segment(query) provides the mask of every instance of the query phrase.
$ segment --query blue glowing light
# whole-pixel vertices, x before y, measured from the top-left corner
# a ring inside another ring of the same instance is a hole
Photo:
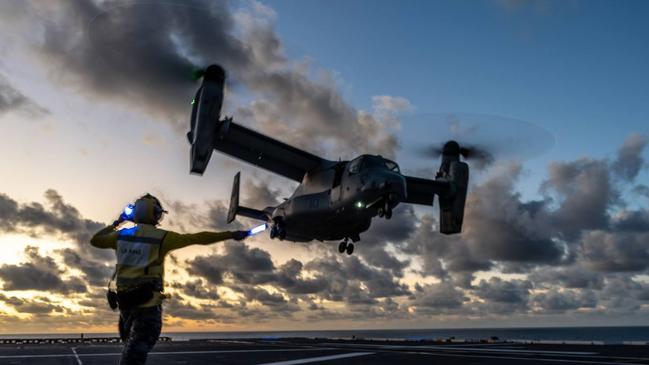
[[[119,236],[133,236],[136,234],[138,226],[134,226],[133,227],[120,229],[118,232],[119,232]]]
[[[132,220],[134,217],[134,213],[135,207],[133,204],[129,204],[124,208],[123,212],[123,216],[125,219],[126,220]]]
[[[267,224],[265,223],[261,225],[260,225],[249,230],[248,233],[249,236],[257,234],[266,230],[267,228]]]

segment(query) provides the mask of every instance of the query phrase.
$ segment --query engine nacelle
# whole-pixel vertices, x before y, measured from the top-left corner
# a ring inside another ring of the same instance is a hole
[[[223,102],[225,75],[223,68],[218,65],[211,65],[206,69],[201,86],[199,88],[193,101],[191,120],[191,129],[187,136],[191,144],[190,168],[190,172],[194,174],[203,174],[210,160],[213,150],[213,143],[217,128],[219,124],[221,110]]]
[[[469,172],[469,168],[467,163],[455,160],[456,161],[448,161],[447,170],[445,178],[450,184],[451,191],[443,196],[439,196],[440,212],[440,232],[444,234],[455,234],[461,232],[468,186]]]

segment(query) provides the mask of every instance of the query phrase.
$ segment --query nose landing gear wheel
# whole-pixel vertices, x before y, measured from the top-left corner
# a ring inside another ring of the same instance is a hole
[[[387,208],[385,212],[385,218],[389,220],[390,218],[391,220],[392,214],[392,210],[391,208]]]
[[[352,255],[352,254],[354,250],[354,245],[353,243],[349,243],[346,248],[346,252],[348,255]]]
[[[378,216],[382,218],[385,214],[385,210],[384,207],[379,207],[377,212]]]
[[[339,245],[338,249],[340,253],[344,253],[347,249],[348,245],[346,241],[341,241]]]

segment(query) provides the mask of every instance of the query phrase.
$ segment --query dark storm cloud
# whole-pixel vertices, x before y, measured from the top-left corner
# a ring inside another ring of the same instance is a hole
[[[0,230],[7,232],[22,232],[34,235],[42,233],[53,234],[60,234],[74,241],[77,246],[77,251],[80,255],[101,260],[113,259],[114,255],[106,250],[98,250],[89,245],[90,238],[96,232],[105,226],[101,223],[84,218],[76,208],[66,203],[57,191],[50,189],[45,192],[46,206],[36,202],[20,204],[5,194],[0,194]]]
[[[649,211],[643,209],[641,210],[624,210],[620,211],[612,218],[611,227],[611,231],[625,232],[649,232]]]
[[[210,200],[200,204],[188,204],[178,200],[172,200],[167,203],[170,212],[165,219],[164,223],[174,229],[184,232],[191,231],[197,229],[206,229],[219,231],[228,230],[240,230],[245,227],[236,219],[231,223],[227,223],[227,219],[230,201],[220,200]],[[256,209],[263,209],[268,206],[274,206],[278,204],[282,194],[281,190],[271,188],[268,182],[252,179],[245,179],[243,183],[243,190],[240,196],[241,205]]]
[[[84,293],[87,289],[84,282],[75,277],[65,280],[61,279],[65,271],[59,268],[58,264],[50,257],[41,256],[36,247],[28,246],[25,250],[25,254],[28,261],[18,265],[10,264],[4,264],[0,266],[0,278],[3,282],[2,290],[35,290],[66,294],[71,293]]]
[[[520,166],[513,165],[495,170],[487,180],[473,187],[467,201],[463,234],[451,236],[440,235],[436,230],[437,223],[432,216],[423,216],[416,231],[401,248],[404,253],[416,254],[422,262],[422,273],[444,279],[451,277],[460,285],[468,287],[475,271],[488,270],[497,262],[507,264],[520,270],[527,270],[534,265],[557,264],[563,259],[564,251],[563,247],[554,241],[549,211],[544,201],[523,201],[519,193],[515,192],[515,183],[520,173]]]
[[[647,137],[639,134],[631,134],[624,142],[622,146],[619,148],[616,160],[612,163],[613,170],[617,175],[626,180],[631,181],[637,176],[640,171],[645,165],[645,161],[642,154],[649,140]]]
[[[305,265],[306,270],[317,272],[317,276],[321,276],[330,282],[325,291],[318,294],[325,299],[336,301],[347,300],[359,300],[365,296],[369,300],[390,296],[400,296],[409,294],[408,288],[395,279],[390,271],[376,268],[367,265],[355,256],[348,257],[341,259],[336,256],[331,255],[321,258],[316,258]],[[366,293],[361,293],[361,282],[366,289]]]
[[[362,151],[392,156],[398,143],[388,124],[392,119],[384,114],[385,107],[404,104],[391,102],[388,96],[375,100],[377,113],[360,112],[344,100],[331,73],[319,70],[311,70],[309,66],[291,61],[284,56],[282,43],[274,29],[274,12],[260,3],[238,8],[226,1],[148,2],[133,2],[76,0],[71,2],[57,2],[44,6],[36,2],[26,4],[18,11],[6,12],[26,23],[37,23],[39,32],[25,37],[25,42],[32,44],[44,65],[56,74],[58,83],[71,86],[85,95],[121,102],[168,121],[178,130],[186,130],[190,101],[198,85],[192,78],[192,70],[213,63],[223,64],[228,73],[232,92],[240,85],[259,98],[246,106],[241,106],[235,115],[237,119],[248,120],[264,131],[285,140],[289,137],[299,145],[315,152],[322,152],[326,143],[333,144],[346,158]],[[14,20],[4,25],[11,32],[21,26]]]
[[[380,246],[372,246],[363,244],[363,249],[358,251],[359,256],[365,260],[370,265],[378,268],[390,270],[395,277],[402,277],[404,269],[410,266],[411,261],[407,259],[402,261],[390,253]]]
[[[101,286],[106,285],[114,269],[113,265],[106,261],[102,261],[94,260],[88,257],[84,257],[76,251],[69,248],[57,251],[62,256],[64,264],[69,267],[78,269],[83,272],[85,280],[92,286]]]
[[[211,285],[224,285],[237,292],[242,293],[246,300],[259,302],[265,306],[273,306],[275,311],[286,314],[295,311],[297,297],[309,300],[307,296],[312,296],[333,301],[344,302],[349,305],[367,305],[377,303],[377,299],[394,296],[400,296],[409,294],[407,287],[396,280],[390,271],[369,266],[355,256],[342,260],[335,256],[329,256],[318,258],[304,264],[297,260],[292,259],[279,266],[275,266],[267,252],[257,248],[250,248],[245,243],[229,242],[224,245],[224,253],[198,257],[187,262],[189,274],[203,276]],[[271,292],[257,285],[269,285],[275,288],[278,292]]]
[[[430,314],[439,314],[452,312],[460,310],[465,302],[469,300],[462,290],[447,282],[443,282],[436,284],[429,284],[421,286],[417,284],[415,292],[412,295],[411,302],[416,308],[418,312]]]
[[[532,282],[525,280],[512,280],[506,281],[496,277],[492,277],[487,281],[482,279],[473,292],[482,299],[483,303],[480,305],[482,310],[488,313],[509,313],[526,310],[530,293],[530,289],[532,289]]]
[[[224,275],[228,275],[238,282],[246,284],[263,284],[274,280],[274,273],[275,267],[268,252],[257,248],[251,248],[244,243],[238,242],[226,242],[224,245],[224,254],[214,254],[206,256],[199,256],[187,262],[188,266],[188,271],[192,274],[202,276],[211,284],[218,285],[223,283]]]
[[[531,299],[531,304],[543,312],[556,313],[564,312],[570,310],[575,310],[581,308],[595,308],[597,304],[597,298],[593,291],[589,290],[578,291],[568,290],[559,291],[555,289],[553,289],[543,293],[535,294]]]
[[[199,279],[188,281],[183,283],[179,282],[174,282],[169,285],[173,288],[180,290],[183,294],[199,299],[218,300],[220,297],[215,287],[211,287],[207,286],[203,280]]]
[[[33,4],[32,12],[46,17],[43,23],[43,43],[38,45],[41,56],[57,70],[64,73],[67,82],[81,85],[84,91],[99,97],[116,99],[144,109],[158,116],[165,116],[177,127],[184,127],[178,120],[187,114],[187,106],[196,86],[191,76],[196,63],[218,62],[228,66],[241,65],[246,68],[249,60],[245,47],[231,35],[233,28],[232,16],[225,4],[205,1],[177,2],[127,2],[110,1],[99,3],[92,1],[76,0],[71,2],[61,2],[39,10],[37,4]]]
[[[583,158],[578,160],[569,162],[553,162],[549,168],[549,177],[542,185],[543,191],[554,195],[559,205],[558,209],[552,213],[553,224],[562,234],[564,238],[571,241],[577,239],[583,230],[604,229],[608,227],[609,217],[608,211],[612,204],[618,202],[619,195],[612,183],[609,171],[609,164],[604,160],[595,160]]]
[[[512,166],[504,170],[500,171],[484,183],[476,187],[467,202],[465,239],[470,242],[471,250],[481,257],[501,261],[506,261],[518,263],[550,263],[559,261],[563,253],[562,248],[552,240],[552,229],[542,202],[522,202],[520,194],[516,192],[514,183],[520,174],[520,166]]]
[[[13,111],[21,111],[33,116],[43,115],[49,113],[46,109],[40,106],[14,87],[6,77],[0,74],[0,115],[6,112]]]
[[[273,311],[284,310],[288,310],[289,303],[286,299],[282,294],[276,292],[272,293],[265,289],[259,287],[251,286],[245,286],[243,287],[237,287],[233,288],[235,291],[243,293],[245,299],[249,302],[256,301],[265,306],[271,307]],[[294,306],[293,308],[297,310],[298,308]]]
[[[14,296],[10,297],[0,293],[0,300],[11,306],[15,310],[19,313],[38,315],[40,316],[49,314],[54,312],[58,313],[62,313],[66,312],[66,308],[62,306],[51,303],[47,298],[41,297],[43,298],[28,299],[18,298]]]
[[[388,242],[397,244],[403,242],[412,235],[417,228],[418,219],[415,214],[413,206],[408,204],[401,204],[394,209],[393,217],[389,220],[383,219],[378,219],[374,220],[369,230],[361,234],[361,240],[369,245],[380,245]]]
[[[579,264],[560,268],[547,267],[540,268],[529,274],[529,280],[539,286],[553,286],[559,284],[563,287],[574,289],[601,289],[604,284],[604,276],[600,273],[594,271]]]
[[[256,209],[262,209],[269,206],[277,206],[280,202],[280,198],[282,195],[282,191],[278,189],[272,189],[265,181],[255,181],[248,179],[244,183],[244,189],[243,194],[241,197],[243,205]]]
[[[291,259],[279,267],[276,274],[276,281],[277,285],[288,293],[300,295],[305,294],[317,294],[328,288],[329,285],[329,281],[325,275],[320,275],[314,278],[303,278],[303,269],[304,265],[299,260]]]
[[[636,272],[646,270],[649,266],[649,250],[646,243],[649,242],[649,232],[639,233],[592,231],[583,236],[580,246],[581,256],[587,265],[595,270],[605,272]]]
[[[647,294],[649,291],[649,283],[634,280],[630,275],[614,274],[607,277],[605,287],[601,291],[596,293],[598,297],[598,302],[602,307],[606,308],[606,312],[611,314],[626,313],[636,313],[647,300]]]
[[[181,298],[173,297],[165,303],[164,312],[165,316],[172,317],[184,320],[195,320],[200,321],[203,325],[208,324],[238,323],[242,320],[230,314],[225,314],[218,311],[219,307],[215,305],[195,305],[190,302],[179,299]],[[167,320],[172,318],[165,318],[165,325],[170,324]]]
[[[458,272],[472,272],[480,270],[486,270],[491,267],[491,263],[486,260],[480,260],[472,255],[466,242],[454,237],[440,235],[435,228],[437,223],[432,216],[427,215],[422,217],[418,229],[401,249],[404,253],[417,256],[422,262],[422,267],[421,274],[425,276],[434,276],[440,279],[445,279],[448,275],[447,271]]]

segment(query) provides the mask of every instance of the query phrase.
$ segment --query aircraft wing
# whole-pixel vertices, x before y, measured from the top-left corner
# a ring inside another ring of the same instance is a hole
[[[296,181],[301,182],[305,173],[321,165],[325,160],[317,156],[289,145],[233,122],[229,119],[224,119],[220,124],[213,142],[214,149],[236,158]]]
[[[426,205],[433,205],[435,195],[444,195],[448,193],[450,189],[450,184],[446,181],[436,180],[407,176],[405,176],[406,184],[407,197],[404,202],[408,203]]]

